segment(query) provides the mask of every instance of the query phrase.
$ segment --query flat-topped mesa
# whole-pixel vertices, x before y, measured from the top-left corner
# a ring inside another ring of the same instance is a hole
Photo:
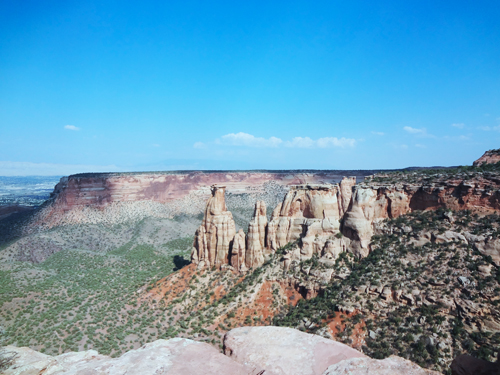
[[[212,196],[207,203],[202,224],[196,231],[191,256],[192,262],[199,265],[200,268],[207,267],[215,267],[219,268],[224,264],[228,264],[232,243],[236,234],[235,225],[231,212],[228,211],[225,203],[225,186],[212,185],[211,190]]]

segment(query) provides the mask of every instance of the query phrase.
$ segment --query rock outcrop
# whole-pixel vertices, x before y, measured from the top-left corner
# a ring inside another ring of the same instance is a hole
[[[266,326],[268,327],[245,327],[233,329],[224,336],[224,353],[235,361],[249,366],[270,375],[321,375],[331,365],[352,358],[367,358],[364,354],[341,343],[318,336],[309,334],[290,328]]]
[[[473,162],[473,166],[479,166],[483,164],[494,164],[500,161],[500,150],[496,149],[494,150],[489,150],[484,153],[480,158]]]
[[[191,254],[191,259],[199,268],[210,267],[220,268],[225,265],[229,265],[238,271],[244,271],[261,266],[264,262],[264,256],[263,251],[265,246],[267,221],[265,203],[261,201],[256,202],[253,218],[250,223],[247,237],[241,229],[236,233],[234,220],[231,213],[227,209],[225,202],[225,186],[213,185],[212,190],[212,197],[208,200],[202,224],[196,231]]]
[[[222,171],[209,172],[195,171],[173,171],[171,172],[133,173],[85,173],[62,178],[55,188],[48,203],[42,209],[32,225],[37,228],[41,226],[50,228],[59,225],[87,223],[115,223],[125,216],[129,219],[140,219],[144,216],[170,217],[178,213],[198,213],[203,209],[204,203],[210,195],[210,186],[214,184],[226,185],[228,191],[235,194],[251,194],[264,190],[265,186],[271,183],[279,187],[286,187],[291,185],[307,183],[335,183],[343,177],[334,171],[285,171],[281,172],[261,171],[244,172]],[[356,171],[360,179],[374,171]]]
[[[249,225],[245,248],[241,245],[243,233],[238,235],[238,245],[234,245],[234,222],[223,205],[212,214],[214,202],[223,202],[224,189],[220,190],[216,198],[210,198],[203,223],[196,234],[192,259],[196,264],[215,266],[229,264],[238,270],[255,268],[263,264],[265,257],[288,244],[296,242],[296,247],[287,251],[283,258],[285,269],[293,262],[309,259],[315,254],[333,261],[343,252],[348,251],[358,258],[369,255],[371,239],[382,219],[393,218],[417,210],[430,210],[440,208],[459,210],[467,209],[484,212],[500,210],[500,179],[493,175],[479,173],[472,178],[465,176],[441,176],[428,184],[425,179],[396,183],[387,178],[367,178],[364,183],[355,186],[355,178],[345,178],[338,184],[308,184],[291,186],[283,201],[273,211],[271,218],[267,222],[265,202],[256,202],[254,216]],[[479,239],[470,241],[481,253],[492,256],[496,264],[500,264],[500,241],[493,239]],[[434,240],[448,241],[445,237],[440,236]]]
[[[266,208],[264,201],[257,201],[255,207],[253,217],[249,223],[247,239],[247,245],[245,263],[248,269],[261,266],[264,262],[264,253],[267,223]]]
[[[387,374],[391,373],[425,375],[437,374],[398,357],[391,357],[384,360],[371,359],[362,353],[343,344],[293,329],[292,328],[269,327],[248,327],[238,328],[228,332],[224,338],[224,347],[225,355],[209,344],[178,338],[167,340],[158,340],[126,353],[117,358],[112,358],[99,354],[93,350],[81,352],[71,352],[56,356],[49,356],[27,348],[5,347],[7,352],[17,355],[4,375],[77,375],[92,374],[115,375],[129,374],[152,375],[190,375],[194,374],[223,375],[298,375],[369,374]]]
[[[195,234],[195,238],[192,253],[192,261],[202,267],[206,266],[219,268],[224,264],[228,264],[230,260],[230,252],[236,232],[235,225],[231,212],[228,211],[225,203],[225,186],[212,186],[212,197],[208,200],[202,225],[198,229]]]
[[[130,351],[117,358],[100,355],[94,350],[66,353],[55,357],[42,354],[27,348],[6,347],[6,350],[18,354],[11,367],[4,372],[5,375],[36,375],[40,374],[61,375],[93,374],[112,375],[121,375],[125,374],[134,375],[190,375],[200,373],[218,375],[230,375],[237,374],[246,375],[255,373],[251,367],[236,362],[220,353],[216,348],[208,344],[180,338],[175,338],[168,340],[160,340],[147,344],[139,349]]]
[[[367,374],[374,375],[403,374],[410,375],[440,375],[440,372],[424,369],[420,367],[416,364],[410,361],[397,356],[391,356],[383,360],[379,360],[368,358],[354,358],[340,362],[328,367],[327,371],[325,371],[323,375],[338,375],[342,374],[357,375],[363,375]]]

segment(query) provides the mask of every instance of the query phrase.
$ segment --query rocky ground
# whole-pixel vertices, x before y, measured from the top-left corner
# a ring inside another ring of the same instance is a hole
[[[213,346],[186,339],[157,340],[138,349],[129,351],[118,358],[113,359],[91,350],[77,353],[72,352],[57,356],[49,356],[26,348],[6,347],[4,357],[7,361],[4,367],[6,375],[63,374],[84,374],[95,373],[113,375],[129,374],[154,375],[188,375],[200,373],[218,375],[258,375],[262,374],[277,375],[328,375],[348,373],[352,375],[372,374],[373,375],[393,373],[420,375],[432,375],[437,373],[423,369],[411,362],[395,356],[382,360],[374,360],[343,344],[288,328],[268,327],[247,327],[229,331],[224,338],[224,354],[217,351]]]

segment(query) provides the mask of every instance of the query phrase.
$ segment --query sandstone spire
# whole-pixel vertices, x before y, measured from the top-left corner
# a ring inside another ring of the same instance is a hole
[[[212,197],[208,200],[202,225],[196,231],[191,258],[193,263],[199,264],[200,267],[210,267],[214,266],[219,268],[224,264],[228,264],[231,245],[235,235],[235,224],[231,212],[227,211],[225,200],[225,186],[220,186],[212,185]]]
[[[266,209],[265,203],[262,201],[257,201],[256,203],[253,217],[249,224],[247,240],[247,247],[245,263],[248,268],[253,268],[258,267],[263,264],[264,260],[263,252],[265,245],[265,238],[267,222]]]

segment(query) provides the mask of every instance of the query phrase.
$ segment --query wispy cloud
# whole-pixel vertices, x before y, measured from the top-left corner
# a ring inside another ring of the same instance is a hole
[[[409,126],[405,126],[403,129],[407,132],[411,134],[420,134],[418,135],[426,134],[426,129],[424,128],[420,129],[411,127]]]
[[[461,129],[463,129],[465,126],[465,124],[463,123],[453,123],[451,126]]]
[[[259,137],[243,132],[227,134],[215,140],[215,144],[221,145],[238,146],[250,147],[271,148],[285,147],[290,148],[329,148],[334,147],[339,148],[354,147],[357,142],[355,139],[342,137],[341,138],[333,137],[324,137],[315,140],[309,137],[295,137],[290,140],[283,140],[277,137],[271,137],[267,138]],[[208,146],[208,143],[197,142],[192,146],[195,148],[204,148]]]
[[[415,147],[420,148],[427,148],[427,146],[422,144],[415,144]]]
[[[356,143],[356,140],[354,139],[342,137],[343,138],[331,137],[327,137],[323,138],[320,138],[316,141],[317,145],[320,148],[335,147],[342,147],[340,148],[349,147],[354,147]]]
[[[64,129],[75,131],[79,131],[80,129],[80,128],[73,125],[66,125],[65,124]]]
[[[274,137],[267,138],[257,137],[247,133],[240,132],[238,133],[232,133],[222,136],[221,139],[216,141],[216,143],[238,146],[259,147],[277,147],[283,142],[280,138]]]
[[[492,126],[494,127],[486,126],[479,126],[478,129],[485,131],[500,131],[500,125],[496,126]]]
[[[382,136],[386,134],[384,132],[372,131],[371,133],[375,135],[377,135]]]
[[[427,133],[427,129],[425,128],[415,128],[408,126],[406,126],[402,128],[408,133],[419,137],[432,138],[436,138],[434,135]]]

